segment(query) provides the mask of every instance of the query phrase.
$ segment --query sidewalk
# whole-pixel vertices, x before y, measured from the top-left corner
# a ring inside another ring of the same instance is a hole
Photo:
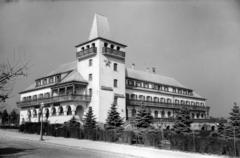
[[[157,158],[161,157],[172,158],[217,158],[223,157],[223,156],[208,155],[204,154],[190,153],[176,151],[164,150],[148,147],[142,147],[130,145],[104,142],[87,140],[83,140],[70,138],[56,137],[48,136],[44,136],[44,141],[40,142],[39,140],[40,136],[39,135],[31,134],[19,133],[19,132],[4,130],[0,129],[0,137],[9,137],[15,139],[23,139],[31,141],[37,141],[41,143],[50,143],[52,144],[66,146],[71,148],[80,149],[94,150],[106,152],[110,152],[114,153],[121,154],[138,157],[151,158]]]

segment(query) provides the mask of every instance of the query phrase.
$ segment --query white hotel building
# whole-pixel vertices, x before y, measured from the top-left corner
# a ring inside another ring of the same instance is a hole
[[[99,15],[95,15],[89,37],[88,41],[82,43],[76,46],[76,58],[73,62],[61,65],[61,66],[47,75],[36,79],[34,83],[25,90],[20,93],[20,101],[16,103],[20,110],[20,124],[24,122],[38,122],[40,118],[39,108],[41,103],[44,103],[43,114],[44,120],[48,120],[51,123],[63,123],[69,120],[74,116],[81,121],[90,106],[92,107],[98,122],[104,123],[107,117],[108,112],[112,104],[116,103],[121,116],[125,119],[130,119],[135,116],[140,106],[145,106],[157,121],[170,122],[174,119],[177,110],[183,107],[189,108],[193,119],[199,120],[208,118],[209,108],[206,104],[206,100],[191,89],[184,86],[175,79],[168,77],[159,75],[154,71],[142,71],[136,70],[133,65],[131,68],[126,68],[125,63],[126,56],[125,51],[126,45],[110,40],[110,35],[108,21],[106,17]]]

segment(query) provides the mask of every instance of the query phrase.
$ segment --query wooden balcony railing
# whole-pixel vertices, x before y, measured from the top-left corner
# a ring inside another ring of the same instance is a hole
[[[25,101],[21,101],[17,102],[17,105],[19,108],[32,106],[39,105],[42,103],[47,104],[51,103],[68,102],[90,102],[91,100],[91,96],[89,95],[84,95],[72,94],[68,94],[70,95],[65,95],[49,97],[50,98],[44,98],[33,100],[33,99]]]
[[[95,55],[97,52],[97,48],[96,47],[92,47],[78,52],[76,53],[76,57],[79,59],[85,58]]]
[[[122,59],[125,59],[125,52],[119,50],[111,49],[113,48],[103,47],[102,52],[104,55],[107,55],[115,57]]]
[[[141,105],[148,107],[166,108],[171,109],[180,109],[185,107],[189,109],[189,110],[198,111],[207,111],[209,110],[209,106],[202,106],[190,105],[182,104],[168,103],[154,102],[148,101],[136,100],[130,99],[128,99],[126,100],[127,106],[143,106]]]

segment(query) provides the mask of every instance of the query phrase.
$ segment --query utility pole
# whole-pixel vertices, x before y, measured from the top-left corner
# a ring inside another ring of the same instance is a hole
[[[42,135],[43,127],[43,110],[44,104],[42,103],[40,104],[41,116],[41,121],[40,134],[40,141],[43,141],[43,133]]]

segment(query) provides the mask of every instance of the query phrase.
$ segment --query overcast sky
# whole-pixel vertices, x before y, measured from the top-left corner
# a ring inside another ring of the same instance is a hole
[[[11,108],[16,107],[15,102],[19,100],[18,92],[25,89],[38,77],[49,72],[61,64],[75,60],[75,55],[76,51],[74,46],[87,40],[94,14],[99,13],[108,17],[110,24],[111,33],[113,40],[128,45],[126,56],[126,66],[136,63],[136,69],[145,69],[153,66],[157,68],[157,73],[168,76],[173,77],[186,86],[193,89],[202,96],[208,99],[208,104],[211,108],[210,115],[219,117],[222,116],[227,116],[234,102],[240,102],[240,3],[233,0],[180,0],[176,1],[172,0],[152,1],[127,1],[117,2],[105,0],[100,2],[96,1],[89,2],[85,1],[16,1],[8,3],[0,0],[0,59],[1,63],[7,60],[13,61],[14,51],[17,59],[23,62],[30,61],[30,67],[27,77],[19,79],[15,84],[15,88],[8,102]]]

